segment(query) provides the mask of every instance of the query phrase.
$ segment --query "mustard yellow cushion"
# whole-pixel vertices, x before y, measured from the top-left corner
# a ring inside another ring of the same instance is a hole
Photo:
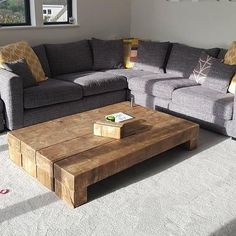
[[[233,94],[235,94],[236,92],[236,74],[235,74],[230,84],[228,91]]]
[[[13,44],[10,44],[0,48],[0,65],[7,62],[12,62],[16,61],[20,59],[25,59],[31,71],[37,82],[43,81],[47,79],[45,76],[43,69],[40,63],[38,58],[31,47],[29,46],[27,42],[23,41],[18,42]]]
[[[224,61],[225,64],[234,65],[236,65],[236,40],[235,43],[234,41],[228,50],[225,56]],[[232,80],[229,87],[228,91],[233,94],[235,94],[236,88],[236,73]]]
[[[225,56],[224,61],[225,64],[234,65],[236,64],[236,40],[235,43],[234,41],[228,50]]]
[[[137,52],[139,40],[135,38],[130,38],[132,39],[124,39],[124,51],[125,49],[124,56],[124,64],[127,69],[133,68],[135,62],[137,58]]]

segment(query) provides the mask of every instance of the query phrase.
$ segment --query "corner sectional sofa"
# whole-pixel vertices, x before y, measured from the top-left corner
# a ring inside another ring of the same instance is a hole
[[[174,43],[159,43],[159,45],[151,45],[146,48],[152,51],[158,50],[160,58],[153,60],[153,55],[149,57],[141,50],[138,54],[140,58],[133,69],[125,69],[120,66],[94,67],[95,60],[103,61],[109,50],[104,52],[104,57],[101,55],[97,56],[89,41],[83,40],[78,43],[55,45],[40,45],[33,48],[40,61],[46,75],[50,78],[37,86],[23,89],[21,77],[13,73],[5,70],[0,70],[0,92],[2,101],[2,110],[4,114],[6,128],[12,130],[72,114],[127,100],[133,95],[135,103],[148,107],[191,119],[198,122],[204,126],[229,136],[236,137],[236,104],[235,95],[228,93],[222,93],[202,86],[189,78],[203,51],[214,57],[223,59],[227,50],[215,48],[208,50],[190,47],[182,44]],[[156,63],[162,65],[157,68]]]

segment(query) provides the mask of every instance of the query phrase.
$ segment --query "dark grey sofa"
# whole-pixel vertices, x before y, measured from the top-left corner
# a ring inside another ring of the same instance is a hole
[[[234,95],[228,93],[224,94],[204,87],[191,80],[188,77],[198,62],[201,52],[205,49],[194,48],[179,44],[168,44],[168,49],[165,56],[162,49],[163,60],[158,61],[163,64],[160,70],[154,72],[150,69],[154,66],[155,62],[150,63],[151,65],[145,65],[148,71],[140,69],[139,67],[132,69],[105,69],[97,71],[93,71],[93,56],[89,48],[83,47],[84,41],[77,46],[81,47],[81,53],[77,55],[73,54],[73,45],[66,46],[69,54],[73,56],[77,57],[75,64],[71,65],[70,62],[61,60],[58,45],[49,46],[41,45],[33,48],[38,57],[46,74],[49,78],[48,80],[39,84],[39,86],[23,89],[21,78],[13,73],[0,69],[0,90],[1,98],[4,104],[4,111],[6,127],[11,130],[73,114],[115,103],[121,102],[129,99],[130,93],[134,98],[136,103],[148,107],[188,118],[198,122],[202,125],[229,136],[236,137],[236,101]],[[222,49],[205,50],[209,54],[215,57],[223,58],[226,51]]]

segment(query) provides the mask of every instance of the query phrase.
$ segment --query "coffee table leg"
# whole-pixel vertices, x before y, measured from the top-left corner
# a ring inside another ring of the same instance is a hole
[[[74,207],[78,207],[79,206],[86,203],[87,201],[87,188],[83,187],[85,188],[81,188],[78,192],[74,192]]]
[[[195,138],[196,139],[192,139],[185,143],[184,145],[187,150],[191,151],[197,148],[198,144],[198,140]]]
[[[79,189],[80,190],[75,192],[70,190],[66,187],[66,186],[59,182],[60,181],[55,180],[55,192],[57,196],[63,200],[70,206],[73,208],[75,208],[87,202],[87,187],[83,187]]]

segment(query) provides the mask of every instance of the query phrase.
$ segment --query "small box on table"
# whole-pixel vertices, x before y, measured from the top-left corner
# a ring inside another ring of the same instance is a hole
[[[112,138],[117,139],[121,139],[135,134],[141,131],[142,129],[147,128],[147,125],[145,121],[140,119],[132,119],[134,120],[123,121],[125,122],[117,123],[113,122],[104,120],[105,121],[96,121],[94,124],[94,135],[104,137]]]

